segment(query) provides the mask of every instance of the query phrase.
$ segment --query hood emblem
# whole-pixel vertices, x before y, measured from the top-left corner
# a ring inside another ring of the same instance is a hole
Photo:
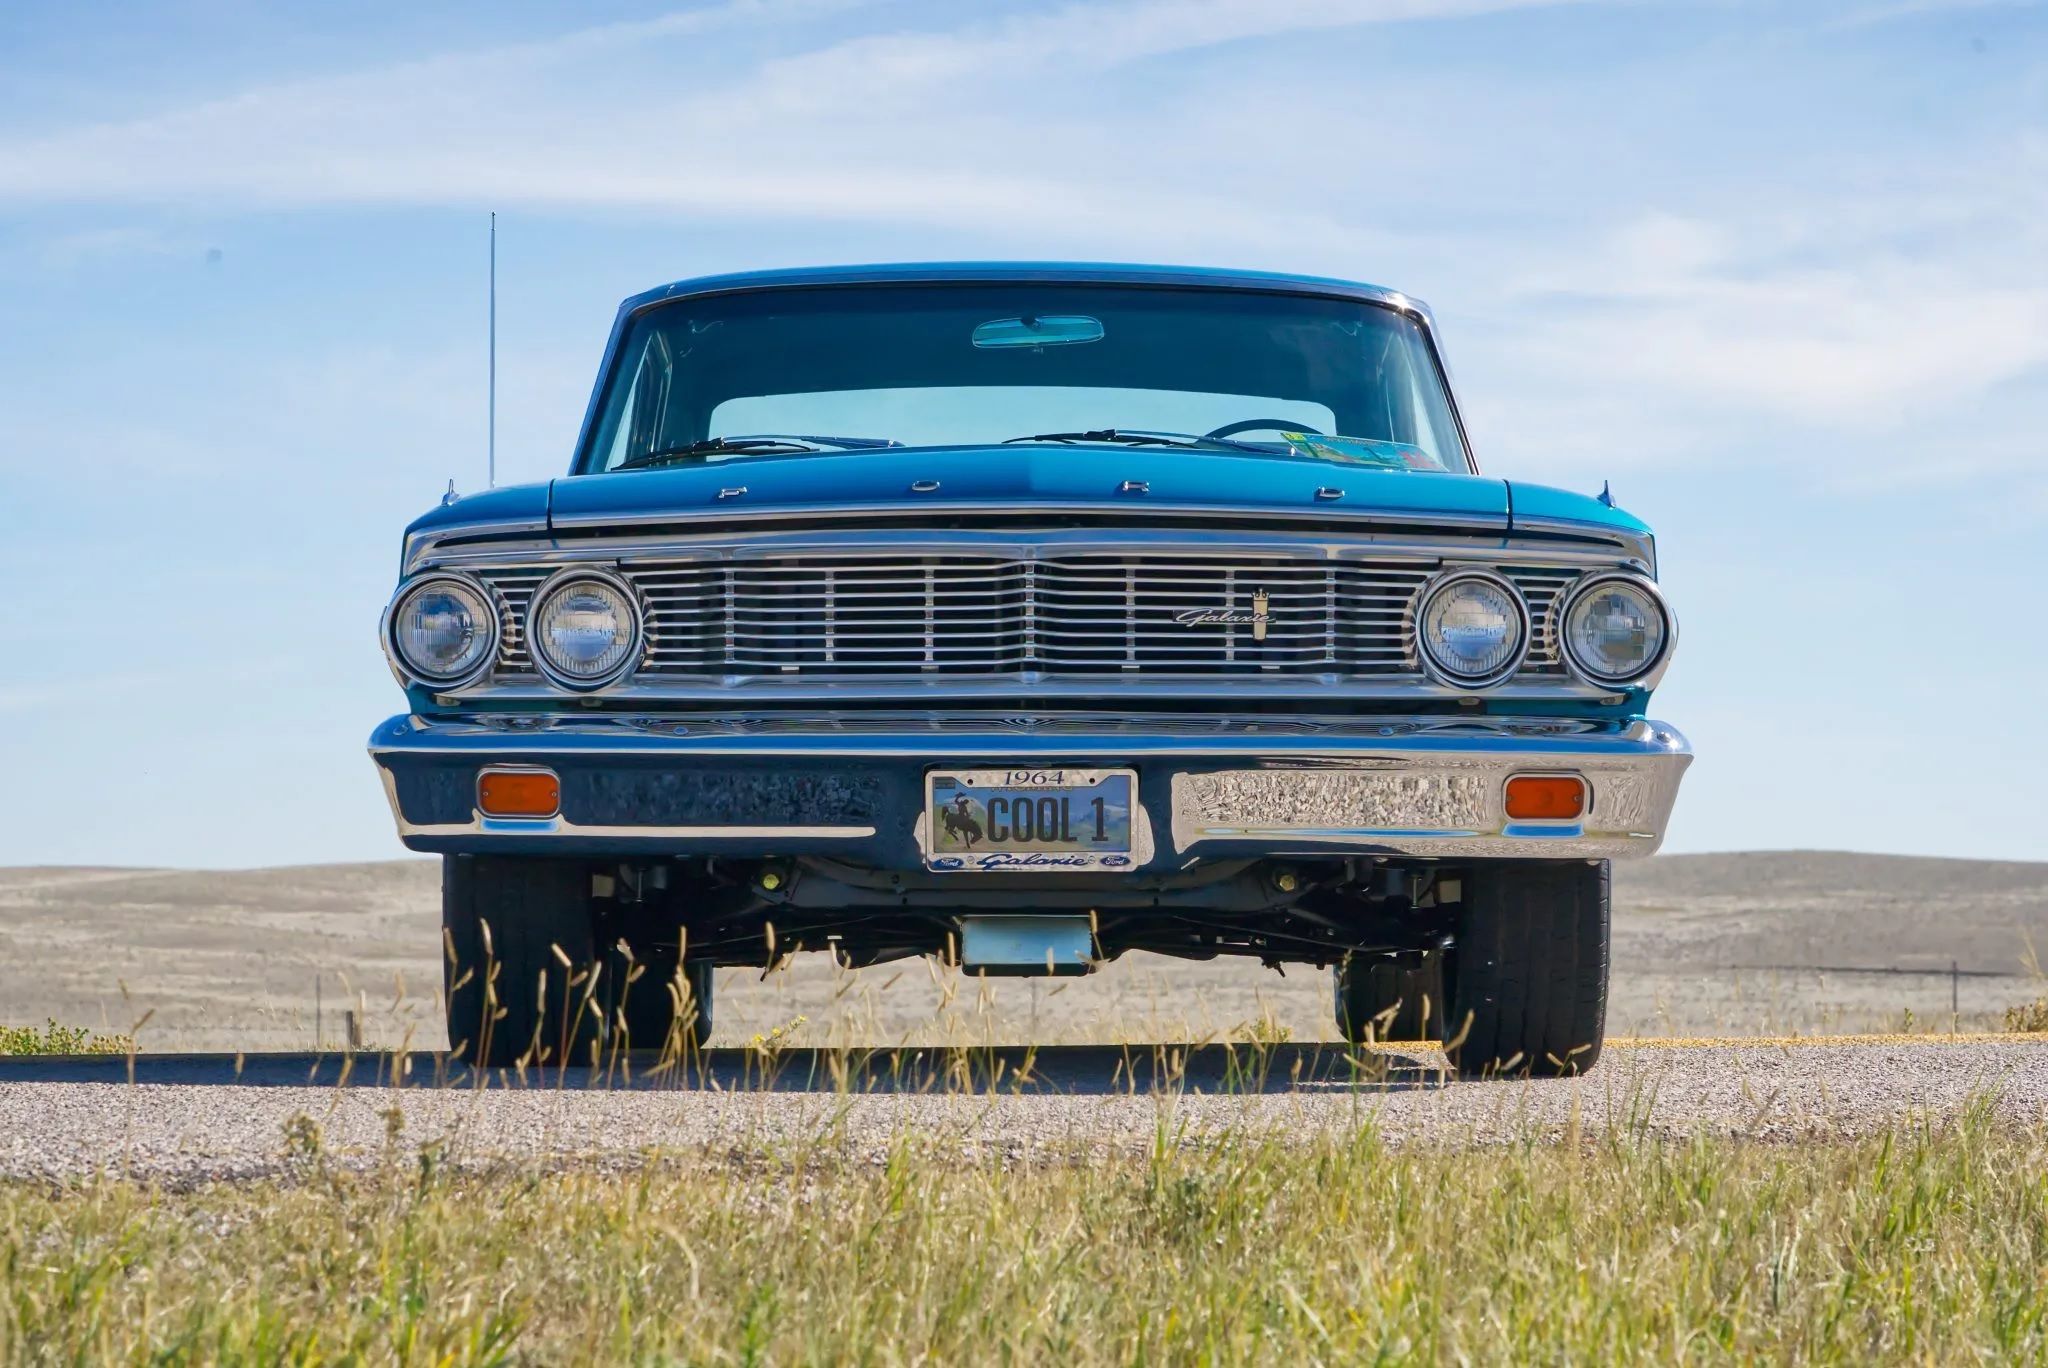
[[[1177,614],[1174,620],[1182,626],[1251,626],[1254,641],[1262,641],[1266,639],[1271,618],[1269,596],[1264,589],[1255,592],[1249,610],[1229,606],[1209,609],[1187,609]]]

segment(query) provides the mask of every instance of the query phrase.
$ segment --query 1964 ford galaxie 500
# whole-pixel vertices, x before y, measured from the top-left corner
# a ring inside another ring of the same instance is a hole
[[[448,501],[411,525],[382,637],[409,706],[374,732],[370,747],[406,845],[443,855],[450,1045],[489,1066],[699,1040],[711,1021],[711,968],[823,951],[852,966],[937,954],[975,974],[1079,973],[1128,950],[1332,967],[1339,1027],[1352,1039],[1436,1037],[1463,1074],[1584,1071],[1601,1050],[1610,932],[1608,862],[1657,849],[1690,753],[1681,734],[1644,714],[1676,640],[1648,528],[1606,500],[1481,475],[1473,460],[1426,308],[1395,291],[1321,279],[1141,267],[962,265],[782,271],[684,281],[627,300],[617,316],[568,476]]]

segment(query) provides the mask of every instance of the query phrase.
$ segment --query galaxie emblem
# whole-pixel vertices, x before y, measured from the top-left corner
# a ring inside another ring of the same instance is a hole
[[[1188,609],[1176,615],[1175,621],[1184,626],[1251,626],[1254,641],[1265,641],[1270,620],[1268,593],[1262,589],[1255,592],[1250,610],[1231,607],[1204,609]]]

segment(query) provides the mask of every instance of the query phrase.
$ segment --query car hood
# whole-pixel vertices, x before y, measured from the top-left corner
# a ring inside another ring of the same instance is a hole
[[[888,510],[891,514],[981,506],[1056,510],[1113,507],[1181,512],[1441,515],[1508,525],[1509,499],[1505,481],[1480,476],[1404,470],[1295,456],[1077,444],[864,451],[762,457],[566,478],[552,485],[549,517],[556,528],[652,518]]]
[[[1394,469],[1303,457],[1077,445],[836,452],[584,476],[484,491],[437,505],[408,527],[405,561],[410,566],[432,545],[527,538],[551,530],[597,530],[608,524],[686,523],[701,520],[714,526],[758,518],[848,515],[954,518],[980,510],[1167,512],[1225,517],[1298,515],[1335,524],[1384,516],[1411,523],[1439,517],[1467,531],[1616,538],[1652,559],[1648,526],[1603,497],[1480,476]]]

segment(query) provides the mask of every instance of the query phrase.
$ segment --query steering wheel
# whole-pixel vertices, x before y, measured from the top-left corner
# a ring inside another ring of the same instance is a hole
[[[1245,432],[1264,430],[1272,430],[1278,432],[1300,432],[1310,435],[1327,435],[1314,428],[1298,422],[1268,418],[1259,418],[1236,421],[1222,426],[1202,435],[1210,440],[1232,437]]]

